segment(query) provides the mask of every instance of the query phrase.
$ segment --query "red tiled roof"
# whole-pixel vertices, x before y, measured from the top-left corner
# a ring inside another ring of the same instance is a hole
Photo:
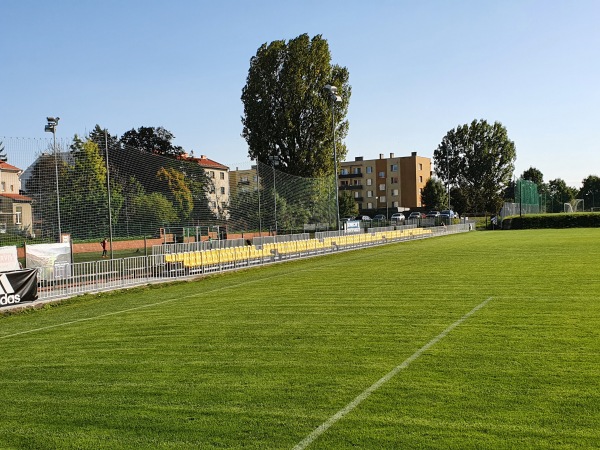
[[[199,158],[187,156],[189,155],[184,154],[180,156],[179,155],[178,159],[187,160],[185,161],[195,162],[201,167],[205,168],[209,168],[223,170],[228,170],[229,167],[212,160],[203,155]]]
[[[18,172],[22,170],[12,165],[5,162],[0,161],[0,170],[8,170]]]
[[[0,193],[0,196],[8,198],[14,200],[12,201],[25,202],[29,202],[33,201],[33,199],[29,197],[20,194]]]

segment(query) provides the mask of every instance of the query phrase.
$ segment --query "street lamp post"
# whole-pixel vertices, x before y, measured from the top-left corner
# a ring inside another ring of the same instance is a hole
[[[274,211],[275,229],[275,233],[276,235],[278,230],[277,217],[277,209],[276,200],[277,202],[276,194],[276,190],[275,177],[276,173],[275,171],[275,167],[279,165],[280,159],[279,161],[279,156],[269,156],[269,159],[271,163],[273,171],[274,201]]]
[[[45,132],[51,132],[53,135],[53,148],[55,163],[55,168],[56,190],[57,199],[58,237],[58,243],[61,239],[61,230],[60,207],[59,178],[58,173],[58,166],[57,157],[58,159],[56,144],[56,128],[60,119],[59,117],[47,117],[47,124],[45,127]]]
[[[338,231],[342,230],[341,229],[339,203],[338,169],[337,160],[336,144],[335,135],[335,103],[342,103],[342,98],[337,94],[338,90],[336,86],[330,85],[328,84],[323,88],[328,91],[331,103],[332,115],[332,126],[333,142],[334,164],[335,188],[335,197],[337,216],[336,214],[337,226]]]

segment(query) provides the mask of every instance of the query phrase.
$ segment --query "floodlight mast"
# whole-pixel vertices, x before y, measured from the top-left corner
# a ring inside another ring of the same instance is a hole
[[[276,236],[278,232],[277,213],[277,207],[276,203],[277,199],[276,187],[276,183],[275,176],[276,178],[275,166],[279,166],[280,160],[279,156],[277,155],[275,156],[269,156],[269,160],[271,163],[273,171],[274,203],[274,212],[275,230],[275,234]]]
[[[327,84],[323,87],[329,94],[329,98],[331,102],[332,116],[332,126],[333,142],[334,164],[335,186],[335,198],[337,215],[336,219],[338,232],[341,230],[339,203],[338,169],[337,164],[336,142],[335,137],[335,104],[343,102],[341,96],[337,94],[338,88],[335,86]]]
[[[55,163],[56,192],[57,196],[57,210],[58,238],[58,242],[60,242],[62,233],[61,232],[60,205],[59,183],[58,170],[57,154],[56,141],[56,128],[60,119],[59,117],[47,117],[47,124],[45,127],[45,132],[51,132],[53,135],[53,148]]]

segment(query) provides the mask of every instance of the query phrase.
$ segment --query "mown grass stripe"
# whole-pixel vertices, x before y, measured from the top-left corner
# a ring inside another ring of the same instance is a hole
[[[386,383],[401,371],[405,369],[425,352],[449,334],[453,329],[457,327],[482,308],[493,298],[489,297],[459,319],[450,325],[443,331],[420,348],[408,358],[366,389],[353,400],[314,430],[304,439],[293,448],[293,450],[302,450],[306,448],[333,425],[357,407],[373,393]]]

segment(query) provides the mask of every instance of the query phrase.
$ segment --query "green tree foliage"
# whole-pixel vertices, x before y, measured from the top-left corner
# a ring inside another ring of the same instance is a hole
[[[138,229],[132,232],[143,235],[156,233],[158,228],[178,223],[179,219],[176,211],[172,203],[165,196],[158,192],[152,192],[154,193],[138,195],[133,199],[133,213],[131,219]]]
[[[590,175],[584,179],[582,183],[582,187],[576,197],[584,199],[586,209],[597,208],[600,204],[600,177],[594,175]]]
[[[359,211],[358,205],[349,191],[339,191],[339,204],[340,218],[347,217],[354,217],[358,215]]]
[[[332,102],[323,87],[328,84],[338,87],[342,101],[335,104],[335,132],[338,161],[342,161],[347,152],[343,141],[349,131],[346,116],[352,89],[348,83],[349,73],[346,68],[331,64],[331,58],[327,41],[318,35],[311,39],[306,33],[287,42],[281,40],[262,45],[251,59],[246,85],[243,89],[241,98],[244,105],[243,128],[242,135],[248,143],[250,158],[268,164],[270,156],[278,156],[280,160],[280,170],[295,175],[307,177],[316,177],[335,173],[333,166]]]
[[[176,137],[171,132],[162,127],[142,127],[136,130],[132,129],[124,133],[120,140],[121,144],[139,149],[149,153],[171,157],[180,155],[185,152],[181,146],[174,146],[171,141]]]
[[[424,186],[421,197],[422,204],[429,210],[439,210],[444,209],[447,205],[447,193],[442,182],[436,178],[429,178]]]
[[[95,142],[98,146],[99,150],[103,155],[107,147],[110,151],[114,151],[120,148],[120,142],[118,136],[111,136],[107,129],[102,129],[97,123],[91,133],[88,134],[88,140]]]
[[[576,198],[577,190],[574,188],[567,186],[565,181],[559,178],[549,181],[548,186],[548,192],[550,196],[550,212],[564,212],[564,203],[569,203]]]
[[[543,185],[543,175],[541,171],[533,167],[531,167],[522,173],[521,177],[522,179],[531,181],[535,183],[540,187]]]
[[[107,173],[105,161],[101,155],[97,144],[90,140],[83,141],[75,135],[71,149],[73,163],[68,166],[65,176],[67,188],[61,192],[61,220],[66,231],[71,232],[74,238],[84,238],[95,237],[109,232],[108,194],[107,185]],[[123,200],[120,184],[114,183],[111,187],[111,202],[113,223],[117,223]]]
[[[173,168],[166,168],[162,167],[157,173],[157,180],[166,183],[170,199],[174,204],[180,218],[184,220],[188,219],[193,209],[193,196],[189,186],[186,182],[185,177],[183,173]]]
[[[503,194],[513,175],[516,152],[514,142],[509,139],[506,128],[499,122],[491,124],[484,120],[473,120],[470,124],[466,124],[449,131],[434,152],[435,174],[448,185],[459,188],[467,204],[467,209],[479,212],[493,212],[497,211],[502,202]]]

